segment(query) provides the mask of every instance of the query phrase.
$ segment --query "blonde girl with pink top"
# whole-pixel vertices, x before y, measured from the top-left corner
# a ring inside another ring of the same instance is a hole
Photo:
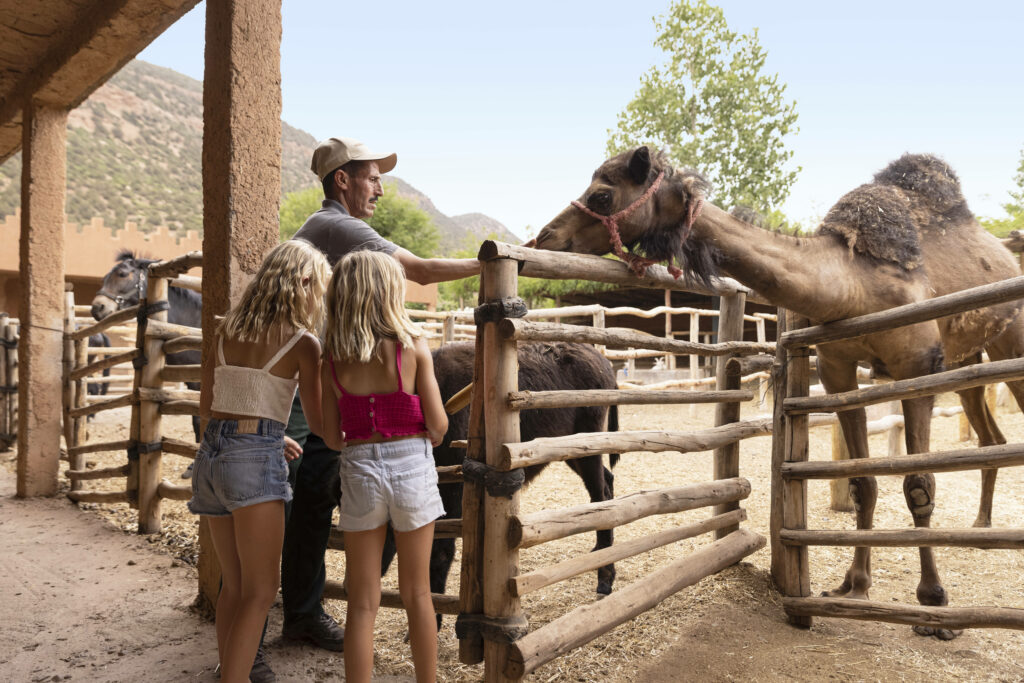
[[[223,576],[216,607],[216,630],[222,682],[233,683],[248,681],[268,611],[278,591],[286,502],[291,499],[287,462],[301,453],[294,440],[287,444],[284,431],[297,387],[311,430],[321,432],[320,344],[316,334],[324,317],[323,298],[330,270],[324,255],[306,241],[294,240],[282,243],[269,252],[235,308],[230,310],[217,329],[214,341],[216,363],[204,363],[199,415],[208,420],[193,469],[191,511],[206,518]]]
[[[401,264],[388,253],[356,250],[337,262],[327,293],[328,320],[324,340],[324,360],[321,373],[324,442],[340,452],[341,501],[339,527],[344,531],[348,598],[344,654],[346,682],[369,683],[373,669],[373,629],[381,594],[380,565],[388,522],[393,527],[398,554],[399,590],[408,617],[410,642],[417,683],[429,683],[436,679],[437,643],[436,625],[429,584],[429,558],[436,519],[445,514],[438,490],[432,446],[440,443],[449,425],[433,370],[432,356],[420,329],[412,322],[404,308],[406,278]]]

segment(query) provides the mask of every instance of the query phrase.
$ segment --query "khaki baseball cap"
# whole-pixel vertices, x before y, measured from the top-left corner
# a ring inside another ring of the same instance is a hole
[[[367,161],[377,161],[380,173],[386,173],[392,170],[397,164],[397,153],[385,154],[373,152],[364,144],[354,139],[341,137],[331,137],[319,143],[314,151],[312,158],[311,169],[322,182],[327,175],[350,161],[356,160]]]

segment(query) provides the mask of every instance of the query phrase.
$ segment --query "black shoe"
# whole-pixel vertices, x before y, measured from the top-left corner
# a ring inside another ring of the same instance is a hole
[[[344,631],[329,614],[322,612],[316,616],[294,620],[290,622],[286,621],[282,630],[283,637],[290,640],[305,641],[324,649],[341,652],[344,646]]]
[[[276,676],[269,665],[269,659],[262,645],[261,645],[256,654],[249,676],[250,683],[275,683]]]

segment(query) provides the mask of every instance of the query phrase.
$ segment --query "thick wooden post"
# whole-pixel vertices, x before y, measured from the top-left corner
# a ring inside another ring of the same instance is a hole
[[[137,410],[139,416],[138,457],[138,527],[140,533],[158,533],[161,529],[160,500],[158,492],[161,476],[162,451],[159,445],[161,441],[161,419],[158,402],[151,400],[143,400],[139,394]],[[164,340],[144,334],[142,343],[144,351],[145,364],[138,372],[140,388],[161,389],[163,385],[160,374],[165,365]],[[159,307],[160,302],[167,301],[168,284],[165,278],[149,276],[145,305]],[[167,322],[167,310],[155,310],[147,316],[149,321]]]
[[[222,315],[236,302],[252,274],[256,271],[266,252],[278,243],[278,217],[280,190],[281,128],[280,48],[281,44],[281,0],[207,0],[205,52],[203,162],[204,227],[203,323],[203,362],[213,362],[214,315]],[[199,600],[212,608],[218,592],[220,574],[206,525],[200,523]]]
[[[74,426],[73,445],[77,447],[84,444],[88,437],[88,415],[80,415],[74,419]],[[75,354],[73,368],[82,367],[88,363],[88,338],[74,341],[74,350]],[[74,408],[81,408],[87,403],[88,390],[86,377],[74,381]],[[71,458],[71,469],[79,470],[85,467],[85,454],[79,454]],[[75,485],[82,482],[72,482],[72,490],[76,490]]]
[[[672,314],[666,310],[664,324],[664,335],[666,339],[673,339],[673,323]],[[674,354],[669,353],[664,357],[666,370],[675,370],[675,358]],[[664,306],[669,309],[672,305],[671,298],[671,290],[664,290]]]
[[[484,489],[481,482],[465,477],[463,486],[462,509],[462,541],[460,595],[460,614],[474,615],[483,614],[483,537],[484,533],[483,496]],[[484,462],[486,458],[484,442],[485,432],[483,404],[484,398],[484,377],[483,362],[484,352],[483,325],[478,325],[476,334],[473,377],[474,385],[470,407],[470,416],[467,434],[468,442],[467,459]],[[483,641],[479,630],[469,628],[459,639],[459,660],[465,664],[476,664],[482,662],[484,656]],[[484,299],[481,292],[480,303]]]
[[[519,491],[507,498],[484,495],[485,528],[484,539],[483,604],[485,617],[507,624],[522,618],[520,601],[510,590],[511,579],[518,575],[518,550],[509,546],[509,520],[519,509]],[[509,393],[518,390],[518,361],[516,341],[502,338],[498,333],[496,323],[486,323],[484,331],[484,410],[486,430],[486,463],[494,467],[500,462],[502,444],[520,441],[520,423],[518,411],[508,410],[506,399]],[[485,303],[517,295],[518,262],[510,259],[497,259],[483,263],[482,284]],[[511,680],[504,671],[510,655],[509,643],[497,640],[484,640],[485,668],[484,679],[490,683],[499,683]]]
[[[455,320],[454,315],[449,314],[443,319],[442,328],[442,345],[454,342],[455,330]]]
[[[732,295],[720,297],[721,305],[717,342],[742,341],[746,295],[742,291]],[[739,476],[739,442],[714,450],[713,479],[725,479]],[[716,370],[716,386],[719,391],[740,388],[740,377],[727,375],[726,364],[730,356],[722,356],[717,359]],[[715,427],[739,421],[741,406],[740,402],[716,403]],[[739,508],[739,502],[719,504],[714,507],[714,515],[722,514]],[[716,539],[723,538],[739,528],[737,524],[714,531]]]
[[[700,339],[700,318],[698,313],[690,313],[689,318],[689,341],[692,343],[699,343]],[[692,353],[689,357],[689,371],[690,379],[694,380],[698,379],[699,371],[699,356]],[[695,417],[697,408],[696,404],[690,404],[689,409],[689,417]],[[697,391],[701,390],[699,385],[693,384],[690,390]]]
[[[604,309],[602,309],[594,312],[592,316],[592,325],[594,328],[603,329],[606,327],[606,313]],[[595,347],[600,353],[604,354],[606,346],[602,345],[595,345]]]
[[[19,307],[20,337],[18,352],[20,369],[18,426],[17,495],[23,497],[55,495],[58,489],[59,454],[62,410],[61,365],[54,361],[62,356],[64,295],[64,241],[66,181],[66,140],[67,110],[53,108],[28,100],[23,109],[21,225],[19,268],[21,296]]]
[[[782,462],[799,462],[808,460],[808,415],[787,415],[783,409],[785,398],[809,395],[809,350],[806,346],[788,352],[780,343],[777,347],[776,363],[773,373],[775,392],[772,462],[772,490],[770,527],[772,552],[771,571],[777,585],[785,597],[806,597],[810,594],[807,546],[783,546],[780,539],[781,529],[806,529],[806,479],[784,481],[781,476]],[[807,319],[779,308],[778,329],[780,338],[782,332],[807,326]],[[807,627],[811,625],[812,617],[791,615],[789,619],[792,625]]]

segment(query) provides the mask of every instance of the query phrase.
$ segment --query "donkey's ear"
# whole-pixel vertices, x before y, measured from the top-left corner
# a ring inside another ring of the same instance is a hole
[[[650,152],[647,146],[642,146],[633,152],[628,164],[629,175],[635,184],[642,184],[646,182],[651,166]]]

